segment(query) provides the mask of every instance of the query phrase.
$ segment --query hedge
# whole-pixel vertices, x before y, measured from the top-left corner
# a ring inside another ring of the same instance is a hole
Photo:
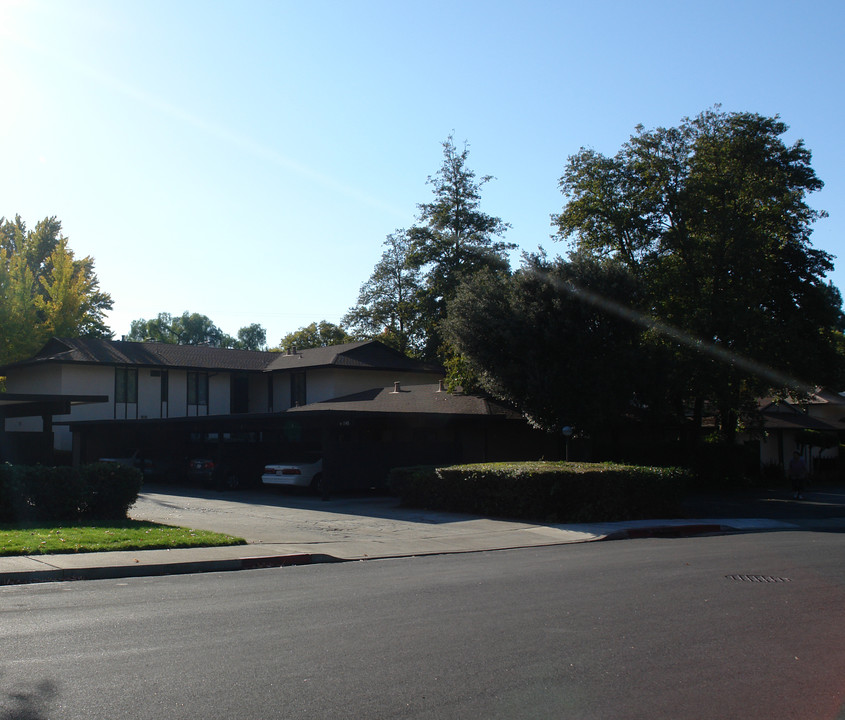
[[[403,505],[436,510],[551,522],[594,522],[679,516],[682,499],[692,480],[690,471],[678,468],[647,467],[601,463],[526,462],[467,465],[446,467],[418,466],[391,470],[389,485]]]
[[[144,478],[137,468],[111,463],[95,463],[77,468],[65,467],[0,465],[0,523],[13,523],[37,521],[54,522],[72,522],[84,520],[126,520],[128,510],[136,501]]]

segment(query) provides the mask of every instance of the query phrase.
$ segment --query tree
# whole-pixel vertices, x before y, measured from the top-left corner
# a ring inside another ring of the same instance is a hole
[[[447,303],[453,298],[461,280],[485,268],[509,272],[507,252],[517,246],[495,239],[503,236],[510,226],[502,221],[479,210],[482,186],[493,178],[487,175],[476,181],[475,173],[466,166],[469,151],[466,142],[462,151],[457,151],[451,135],[442,143],[444,161],[437,174],[426,181],[433,186],[434,201],[419,205],[418,224],[408,230],[411,249],[408,260],[408,266],[422,272],[424,278],[420,298],[425,328],[424,358],[434,359],[441,350],[442,339],[439,324],[446,316]]]
[[[401,229],[388,236],[384,244],[386,248],[368,281],[361,286],[357,303],[342,319],[341,324],[350,329],[355,337],[366,338],[376,338],[403,353],[417,354],[423,342],[420,305],[421,275],[419,268],[410,266],[409,261],[412,245],[406,231]]]
[[[322,347],[350,342],[354,339],[340,327],[332,323],[323,320],[301,328],[284,336],[279,344],[282,349],[293,347],[301,349]]]
[[[639,328],[590,300],[599,295],[608,303],[625,303],[637,298],[640,289],[634,277],[618,262],[583,258],[568,263],[559,258],[550,263],[543,254],[524,257],[523,266],[509,277],[486,269],[465,280],[449,305],[447,318],[442,325],[446,339],[457,349],[484,391],[517,407],[537,426],[554,432],[569,424],[593,432],[616,427],[631,408],[638,389],[643,386],[644,363]]]
[[[80,336],[111,337],[112,333],[105,323],[105,313],[114,307],[111,297],[101,291],[91,256],[77,259],[69,246],[68,239],[61,234],[61,223],[53,216],[37,223],[33,230],[28,230],[19,215],[14,220],[0,219],[0,363],[12,362],[32,355],[51,336],[76,337]]]
[[[139,319],[131,322],[129,334],[125,338],[130,341],[143,342],[149,341],[174,344],[191,345],[208,345],[212,347],[232,347],[235,341],[220,329],[205,315],[186,311],[180,316],[174,316],[163,311],[154,319]]]
[[[811,154],[800,140],[788,146],[781,137],[789,128],[778,119],[750,113],[723,113],[716,107],[673,128],[645,131],[641,126],[613,158],[586,149],[569,158],[560,186],[567,200],[562,212],[553,218],[558,239],[571,239],[578,253],[619,261],[645,284],[649,317],[662,332],[651,335],[674,353],[673,374],[666,379],[681,416],[683,407],[694,407],[697,429],[705,406],[714,407],[724,439],[731,441],[742,415],[753,416],[756,398],[774,388],[783,392],[813,383],[824,384],[840,376],[840,357],[836,352],[835,331],[843,326],[840,294],[823,277],[833,268],[831,255],[810,246],[811,225],[824,214],[809,208],[805,196],[823,187],[811,166]]]
[[[266,336],[266,330],[259,324],[254,324],[240,328],[237,334],[237,339],[234,344],[235,348],[255,351],[266,350],[267,345]]]

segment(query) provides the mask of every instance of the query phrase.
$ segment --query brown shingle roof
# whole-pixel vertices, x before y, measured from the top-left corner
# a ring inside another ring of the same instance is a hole
[[[119,341],[90,338],[53,338],[32,358],[0,368],[0,373],[7,368],[22,367],[50,363],[72,363],[217,370],[242,371],[281,371],[323,367],[339,367],[352,369],[391,370],[407,372],[442,372],[441,368],[414,360],[376,341],[364,341],[298,351],[294,354],[264,351],[238,350],[197,345],[181,345],[164,343]]]
[[[53,338],[32,358],[8,367],[18,367],[48,363],[70,363],[116,365],[132,365],[144,367],[186,368],[246,371],[262,371],[277,353],[149,342],[134,342],[87,338]]]
[[[439,385],[410,385],[400,387],[399,392],[395,392],[395,387],[378,388],[349,395],[288,410],[287,412],[296,413],[320,411],[389,413],[413,413],[481,416],[497,416],[513,419],[521,419],[521,414],[486,397],[474,395],[455,394],[445,391],[439,391]]]
[[[268,371],[294,370],[319,367],[338,367],[377,370],[398,370],[412,372],[438,372],[440,368],[409,358],[377,341],[369,340],[297,351],[296,353],[276,353],[273,360],[267,367]]]

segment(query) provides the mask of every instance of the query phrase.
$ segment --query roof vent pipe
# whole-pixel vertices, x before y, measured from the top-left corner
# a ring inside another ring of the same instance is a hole
[[[437,391],[438,393],[446,391],[445,390],[445,380],[441,378],[439,381],[438,389]]]
[[[400,391],[400,383],[399,381],[395,381],[394,384],[394,388],[393,393],[399,393]]]

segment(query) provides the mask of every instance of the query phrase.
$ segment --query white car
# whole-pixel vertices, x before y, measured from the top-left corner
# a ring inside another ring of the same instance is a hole
[[[263,485],[280,485],[310,488],[314,492],[322,492],[322,458],[312,462],[296,462],[272,464],[267,464],[261,477]]]

